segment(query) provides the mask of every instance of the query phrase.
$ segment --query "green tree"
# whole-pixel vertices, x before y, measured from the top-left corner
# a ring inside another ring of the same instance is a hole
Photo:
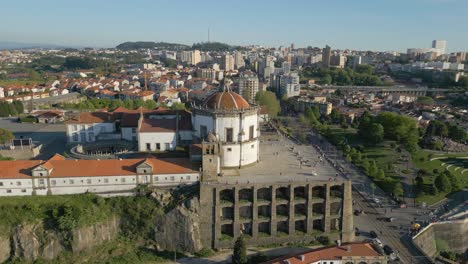
[[[385,173],[382,169],[378,169],[377,174],[376,172],[375,178],[379,180],[383,180],[385,177]]]
[[[384,137],[384,129],[382,125],[377,123],[373,123],[369,126],[371,127],[365,131],[364,131],[360,134],[364,134],[364,139],[365,139],[372,144],[375,144],[381,143]]]
[[[448,177],[444,174],[439,174],[441,175],[437,176],[434,182],[434,184],[437,188],[439,190],[443,192],[450,192],[452,188],[451,183]]]
[[[393,187],[392,191],[395,196],[399,197],[403,196],[404,193],[402,185],[400,181],[397,181],[393,186]]]
[[[371,160],[369,164],[368,170],[366,171],[368,171],[368,175],[372,177],[375,177],[378,171],[378,167],[375,161],[376,160]]]
[[[332,78],[330,74],[327,74],[323,77],[322,82],[322,83],[326,85],[330,85],[332,82]]]
[[[125,99],[123,102],[125,108],[128,109],[134,109],[134,104],[133,100]]]
[[[185,105],[182,103],[173,103],[170,108],[173,110],[183,110],[185,109]]]
[[[424,181],[422,176],[417,176],[415,179],[415,183],[416,189],[417,191],[422,192],[424,189]]]
[[[267,108],[270,118],[273,118],[277,116],[277,115],[281,110],[280,103],[273,92],[269,91],[260,91],[256,94],[255,99],[255,100],[260,106],[264,106]]]
[[[0,144],[5,144],[10,141],[10,140],[14,138],[13,133],[11,131],[1,128],[0,129]]]
[[[432,105],[434,104],[434,100],[430,97],[426,96],[422,96],[417,98],[417,102],[424,105]]]
[[[144,101],[140,99],[135,99],[137,100],[134,100],[133,104],[133,108],[137,109],[138,108],[142,107],[146,104],[145,103]]]
[[[144,108],[149,109],[155,109],[157,107],[157,103],[153,100],[146,100],[145,103]]]
[[[234,246],[232,259],[232,263],[235,264],[247,264],[248,258],[247,260],[246,249],[246,245],[242,235],[240,235],[237,239]]]

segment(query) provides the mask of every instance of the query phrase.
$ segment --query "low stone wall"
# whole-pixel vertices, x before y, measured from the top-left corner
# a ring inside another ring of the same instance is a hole
[[[451,251],[459,253],[464,253],[468,246],[468,218],[462,220],[441,222],[437,223],[433,223],[424,228],[420,233],[413,237],[413,243],[418,247],[426,254],[431,257],[435,256],[438,250],[436,246],[436,240],[441,240],[445,241],[448,245]]]
[[[42,145],[39,145],[31,149],[12,149],[14,150],[4,149],[0,150],[0,155],[4,157],[10,157],[15,159],[24,160],[35,158],[36,156],[40,154],[40,150],[42,149]]]

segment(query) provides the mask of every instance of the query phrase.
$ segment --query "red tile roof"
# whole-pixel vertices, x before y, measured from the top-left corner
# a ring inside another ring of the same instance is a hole
[[[65,160],[56,155],[47,161],[33,160],[0,161],[0,179],[26,179],[31,178],[31,170],[40,165],[51,170],[50,178],[73,177],[117,176],[130,175],[136,175],[136,166],[140,164],[144,159],[127,159],[119,160],[115,159],[107,160]],[[189,159],[182,158],[164,159],[148,158],[147,161],[151,163],[153,168],[153,174],[172,174],[193,173],[198,171],[193,167]]]
[[[287,259],[290,264],[303,264],[316,262],[320,260],[339,260],[346,256],[355,256],[376,257],[381,256],[378,252],[373,249],[371,243],[346,243],[341,246],[331,246],[315,249],[299,254],[292,255],[275,259],[264,263],[267,264],[283,264]],[[305,256],[304,257],[304,261],[301,260],[301,255]]]

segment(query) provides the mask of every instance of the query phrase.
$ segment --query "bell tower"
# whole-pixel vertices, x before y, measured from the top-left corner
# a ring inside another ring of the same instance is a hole
[[[220,146],[214,135],[210,133],[208,137],[209,141],[208,142],[204,141],[202,143],[202,181],[204,182],[213,181],[217,181],[217,177],[221,172],[220,166],[221,160],[219,155],[220,151]]]

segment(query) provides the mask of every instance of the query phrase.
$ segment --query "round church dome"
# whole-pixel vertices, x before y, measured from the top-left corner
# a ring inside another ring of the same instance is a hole
[[[231,110],[235,110],[248,109],[250,106],[248,102],[240,95],[236,93],[229,90],[221,91],[214,94],[209,97],[205,102],[204,106],[208,108],[214,109]]]

